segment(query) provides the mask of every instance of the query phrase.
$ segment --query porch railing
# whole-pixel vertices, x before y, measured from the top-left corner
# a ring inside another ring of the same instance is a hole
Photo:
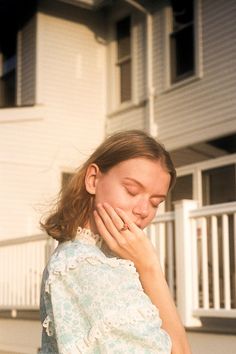
[[[157,216],[147,231],[150,238],[157,250],[160,261],[185,326],[197,326],[202,325],[198,318],[209,316],[236,317],[236,202],[198,208],[196,201],[188,200],[183,200],[175,203],[175,211],[161,214]],[[50,253],[55,246],[53,240],[43,235],[34,236],[0,242],[0,309],[38,309],[39,305],[41,275]]]
[[[195,290],[193,300],[193,313],[198,316],[236,317],[236,202],[205,207],[190,211],[191,235],[193,242],[193,286]]]
[[[33,236],[7,240],[0,242],[0,310],[5,310],[24,309],[31,310],[39,308],[40,288],[42,273],[52,248],[53,241],[44,235]]]
[[[198,208],[196,201],[188,200],[183,200],[175,203],[175,211],[158,215],[152,224],[148,229],[148,233],[152,242],[157,250],[162,267],[168,282],[169,286],[180,312],[183,321],[186,326],[198,326],[202,323],[197,318],[204,317],[232,317],[236,318],[236,202],[215,205]]]

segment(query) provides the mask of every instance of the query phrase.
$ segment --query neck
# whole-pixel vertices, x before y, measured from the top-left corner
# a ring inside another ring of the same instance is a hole
[[[85,222],[84,228],[89,229],[92,233],[97,234],[99,233],[97,228],[96,225],[96,224],[93,217],[91,215],[90,217],[86,223]]]

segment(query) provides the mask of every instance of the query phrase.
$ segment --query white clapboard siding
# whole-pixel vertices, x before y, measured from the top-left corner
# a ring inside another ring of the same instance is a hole
[[[234,34],[236,28],[235,17],[236,4],[234,0],[229,0],[226,5],[225,1],[221,0],[216,2],[212,0],[204,1],[195,0],[199,3],[199,24],[202,35],[199,40],[199,46],[202,51],[203,62],[202,63],[202,78],[169,90],[166,89],[166,83],[167,61],[165,56],[166,50],[165,44],[163,40],[165,28],[163,19],[164,13],[155,13],[156,23],[156,62],[159,81],[157,79],[156,117],[159,136],[169,148],[177,148],[188,144],[213,138],[222,134],[232,133],[233,123],[235,127],[236,106],[234,103],[236,99],[235,87],[236,75],[235,69],[236,47],[236,40]]]
[[[77,167],[81,162],[85,160],[103,138],[105,133],[106,71],[106,48],[104,42],[104,15],[77,8],[58,2],[46,2],[40,5],[44,7],[36,15],[36,103],[36,107],[1,109],[0,114],[0,144],[1,214],[0,238],[3,239],[38,233],[38,223],[40,216],[40,211],[59,190],[61,183],[61,172]],[[26,46],[25,69],[25,74],[34,34],[34,19],[22,29],[22,37]],[[28,83],[30,79],[26,76],[23,89],[25,101],[31,95]]]
[[[196,21],[198,28],[198,50],[199,72],[194,79],[183,81],[175,86],[170,86],[168,79],[169,66],[168,49],[169,45],[167,32],[168,24],[168,1],[158,1],[153,6],[153,75],[155,98],[155,117],[157,125],[157,137],[166,144],[167,149],[175,149],[195,143],[208,140],[220,136],[230,134],[235,130],[236,102],[235,84],[236,80],[235,62],[236,54],[236,41],[234,33],[236,28],[235,17],[236,4],[234,0],[229,0],[226,5],[224,0],[215,1],[211,0],[204,1],[196,0],[196,7],[198,14]],[[123,112],[117,112],[111,123],[108,117],[108,127],[109,131],[139,127],[140,115],[135,122],[133,118],[136,107],[127,112],[124,125]],[[135,93],[146,87],[143,77],[140,70],[143,70],[143,64],[136,68],[133,84],[135,88]],[[132,51],[139,57],[134,59],[135,63],[146,56],[146,47],[139,48],[140,44],[136,44],[136,39]],[[134,28],[135,34],[139,33],[137,42],[141,43],[144,35]],[[148,109],[143,111],[142,119],[148,121]],[[145,16],[143,16],[143,31],[145,31]],[[115,76],[111,76],[111,80],[115,80]],[[143,97],[148,97],[146,92]],[[130,9],[130,13],[135,10]]]

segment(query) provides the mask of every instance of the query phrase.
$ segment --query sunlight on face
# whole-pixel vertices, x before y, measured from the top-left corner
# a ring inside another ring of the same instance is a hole
[[[151,160],[144,158],[136,158],[124,161],[116,165],[106,173],[101,173],[97,180],[95,196],[95,204],[107,202],[114,207],[118,207],[124,210],[131,219],[138,226],[143,229],[149,224],[154,217],[159,204],[165,200],[169,187],[171,178],[169,174],[158,160]]]

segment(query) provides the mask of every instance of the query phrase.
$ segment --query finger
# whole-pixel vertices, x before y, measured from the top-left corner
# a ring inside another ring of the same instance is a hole
[[[111,236],[113,236],[116,240],[118,242],[120,238],[120,235],[113,221],[108,213],[104,207],[100,204],[97,205],[97,210],[103,222],[103,223],[107,229]]]
[[[124,221],[123,222],[127,224],[128,226],[128,228],[132,233],[137,234],[138,230],[140,233],[140,228],[132,221],[130,219],[127,215],[123,210],[119,208],[115,208],[115,210],[120,218]]]
[[[98,231],[99,234],[104,240],[110,248],[110,249],[114,250],[117,246],[117,242],[116,241],[108,231],[105,225],[104,224],[102,219],[96,210],[94,210],[94,218]]]
[[[124,221],[121,218],[117,213],[113,207],[108,203],[107,202],[103,204],[104,208],[107,212],[114,224],[118,231],[120,232],[120,231],[124,225]]]

